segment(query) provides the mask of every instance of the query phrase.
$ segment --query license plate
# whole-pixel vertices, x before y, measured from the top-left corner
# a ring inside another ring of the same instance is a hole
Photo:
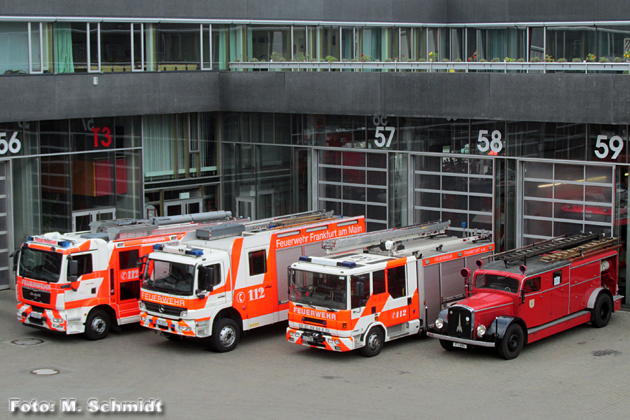
[[[162,319],[158,319],[156,322],[156,324],[158,327],[162,327],[167,328],[168,326],[168,322]]]
[[[305,342],[310,343],[312,339],[312,338],[308,336],[304,336],[303,334],[302,339],[302,341]]]
[[[453,347],[461,348],[463,349],[467,349],[467,345],[462,343],[454,342],[453,343]]]
[[[37,319],[41,319],[42,318],[42,314],[37,312],[31,312],[30,316],[33,318]]]

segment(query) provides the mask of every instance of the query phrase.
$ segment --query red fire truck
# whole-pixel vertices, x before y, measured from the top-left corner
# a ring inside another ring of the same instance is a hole
[[[187,231],[233,219],[230,212],[218,211],[182,216],[153,218],[149,220],[137,220],[125,219],[95,222],[91,223],[91,231],[62,234],[55,232],[30,237],[14,255],[14,269],[17,273],[16,291],[17,297],[17,319],[25,325],[67,334],[84,333],[87,338],[93,340],[105,338],[113,324],[117,326],[140,321],[138,301],[140,294],[138,259],[153,250],[153,244],[181,239]]]
[[[587,322],[596,327],[603,327],[607,325],[613,312],[620,309],[622,296],[618,295],[618,247],[616,238],[604,238],[596,234],[580,234],[571,236],[563,236],[492,256],[493,261],[484,265],[480,259],[472,281],[470,271],[462,270],[462,276],[466,277],[468,298],[440,312],[433,330],[427,335],[439,339],[443,349],[450,350],[472,346],[495,347],[499,355],[506,359],[513,359],[519,355],[524,345]]]
[[[286,320],[289,296],[287,278],[287,266],[306,253],[323,254],[321,242],[327,239],[341,237],[365,232],[364,216],[352,217],[334,216],[332,212],[316,211],[251,222],[233,226],[225,225],[190,232],[177,244],[158,245],[144,262],[141,296],[141,325],[159,331],[169,340],[178,340],[186,337],[209,338],[212,349],[219,352],[231,351],[236,347],[243,331]]]
[[[323,246],[330,255],[324,257],[304,256],[289,268],[291,299],[289,310],[289,326],[286,334],[289,342],[314,348],[342,352],[358,349],[365,356],[371,357],[379,354],[385,342],[427,331],[427,321],[434,319],[442,308],[465,297],[465,284],[459,273],[463,267],[473,267],[478,258],[494,251],[488,232],[475,232],[463,238],[450,237],[445,234],[451,222],[436,222],[402,228],[389,229],[341,239],[325,241]]]

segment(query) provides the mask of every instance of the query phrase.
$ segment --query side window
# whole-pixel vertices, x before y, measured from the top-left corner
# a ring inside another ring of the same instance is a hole
[[[373,293],[374,295],[387,292],[386,291],[385,276],[385,272],[384,270],[380,270],[373,273],[372,277],[373,289]]]
[[[392,298],[399,298],[405,296],[406,286],[406,266],[399,266],[387,270],[387,277],[388,291]]]
[[[139,300],[140,296],[140,281],[136,280],[134,281],[124,282],[120,283],[120,301],[131,300]]]
[[[525,293],[530,293],[540,291],[541,285],[541,277],[535,277],[537,278],[532,278],[525,281],[523,285],[523,289]]]
[[[369,297],[370,293],[369,286],[369,274],[365,274],[357,276],[351,276],[351,309],[359,308],[365,306]]]
[[[221,268],[220,264],[216,264],[205,267],[205,278],[199,280],[199,289],[204,290],[210,290],[211,286],[213,288],[221,284],[222,279],[221,274]]]
[[[553,273],[553,286],[556,286],[561,284],[562,282],[562,272],[561,270]]]
[[[78,271],[77,275],[79,277],[85,274],[93,273],[92,254],[85,254],[83,255],[73,256],[72,259],[78,262]]]
[[[266,260],[266,250],[261,250],[259,251],[254,251],[249,253],[249,275],[252,276],[267,273]]]
[[[139,258],[139,249],[133,249],[135,250],[121,251],[119,254],[119,269],[122,270],[134,268],[137,268],[137,262]]]

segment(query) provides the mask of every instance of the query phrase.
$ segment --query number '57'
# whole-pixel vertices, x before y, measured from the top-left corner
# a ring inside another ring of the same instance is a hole
[[[394,136],[395,127],[387,127],[377,126],[375,134],[376,139],[374,142],[377,147],[390,147]],[[381,131],[389,131],[389,138],[386,138],[385,134]]]
[[[612,160],[615,160],[619,155],[623,149],[623,142],[622,138],[618,136],[612,136],[607,145],[606,140],[608,140],[607,135],[598,135],[595,147],[594,153],[598,158],[603,159],[607,157],[611,149],[613,152]]]

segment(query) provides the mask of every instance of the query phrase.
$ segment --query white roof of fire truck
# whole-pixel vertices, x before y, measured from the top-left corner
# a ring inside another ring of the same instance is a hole
[[[474,246],[473,244],[490,239],[490,233],[485,231],[474,231],[472,235],[463,238],[446,236],[446,231],[450,225],[450,221],[442,222],[440,221],[400,228],[389,229],[325,241],[322,246],[329,253],[337,252],[337,254],[320,257],[302,256],[299,262],[292,264],[293,268],[304,269],[308,270],[309,264],[319,265],[318,272],[353,274],[362,272],[378,263],[410,256],[422,259],[444,255]]]
[[[29,242],[44,244],[65,248],[73,247],[93,239],[101,239],[105,241],[122,241],[144,237],[175,234],[189,229],[192,223],[196,227],[217,225],[223,223],[241,223],[247,220],[233,219],[230,211],[215,211],[181,216],[167,217],[155,217],[147,220],[125,219],[119,219],[94,222],[90,223],[91,231],[65,233],[53,232],[40,235],[29,236],[27,240]]]

